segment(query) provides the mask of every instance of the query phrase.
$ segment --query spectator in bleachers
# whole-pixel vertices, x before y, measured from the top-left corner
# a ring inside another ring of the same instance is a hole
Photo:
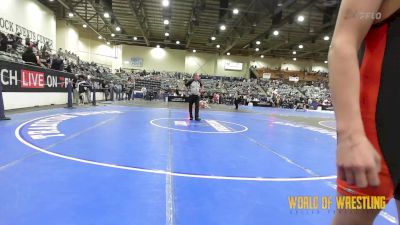
[[[69,63],[68,63],[66,68],[65,69],[66,72],[71,73],[72,73],[72,65]]]
[[[26,63],[30,63],[36,65],[36,66],[40,66],[40,62],[39,57],[35,55],[32,48],[30,47],[28,47],[25,51],[22,56],[22,60]]]
[[[7,50],[8,43],[8,39],[6,35],[4,33],[0,33],[0,51],[6,52]]]
[[[64,70],[64,62],[60,55],[58,53],[53,60],[51,65],[51,69],[60,71]]]

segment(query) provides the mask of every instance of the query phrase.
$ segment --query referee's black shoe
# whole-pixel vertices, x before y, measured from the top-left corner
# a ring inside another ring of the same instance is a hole
[[[197,118],[194,120],[198,121],[201,121],[201,118]]]

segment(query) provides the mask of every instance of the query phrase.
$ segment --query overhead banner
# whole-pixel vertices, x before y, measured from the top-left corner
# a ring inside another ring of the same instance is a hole
[[[67,89],[66,89],[68,82],[74,78],[73,74],[57,71],[39,67],[7,61],[0,60],[0,81],[2,84],[4,92],[67,92]]]
[[[300,81],[299,80],[299,77],[297,77],[289,76],[289,81],[296,82]]]
[[[263,78],[266,79],[270,79],[271,77],[271,73],[263,73]]]

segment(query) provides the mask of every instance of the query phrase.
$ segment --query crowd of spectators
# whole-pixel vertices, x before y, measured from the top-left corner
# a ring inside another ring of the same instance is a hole
[[[326,82],[297,82],[297,83],[281,80],[253,79],[248,79],[233,77],[224,77],[205,75],[201,75],[202,82],[204,86],[205,91],[202,96],[203,100],[207,103],[224,104],[234,104],[235,100],[235,96],[239,95],[242,104],[251,104],[256,105],[289,108],[295,108],[301,106],[316,109],[319,105],[329,109],[332,107],[330,94]],[[154,98],[162,98],[166,96],[183,97],[187,95],[187,90],[184,84],[192,77],[192,74],[186,73],[151,71],[133,71],[129,72],[123,71],[119,71],[120,77],[129,78],[134,80],[134,84],[132,88],[136,91],[141,91],[143,81],[150,82],[159,82],[159,85],[146,85],[147,93],[153,93]]]
[[[82,61],[75,53],[60,49],[52,53],[52,49],[47,43],[41,44],[33,42],[27,38],[23,40],[19,35],[6,34],[0,33],[0,58],[17,62],[22,62],[61,71],[65,71],[76,75],[74,82],[74,91],[79,98],[74,99],[77,103],[83,103],[86,95],[86,102],[90,102],[89,93],[94,88],[104,92],[106,100],[112,99],[121,100],[133,99],[135,91],[143,94],[146,99],[163,98],[167,96],[185,96],[187,91],[185,85],[186,81],[191,78],[192,74],[176,72],[171,72],[136,70],[126,71],[121,69],[114,72],[109,68],[93,63]],[[238,95],[242,104],[264,105],[274,107],[295,108],[301,105],[312,108],[319,106],[331,107],[331,99],[329,90],[326,82],[300,82],[296,83],[282,80],[248,79],[233,77],[223,77],[208,75],[201,75],[205,91],[202,97],[207,103],[224,104],[233,104]],[[325,77],[326,73],[320,76]]]

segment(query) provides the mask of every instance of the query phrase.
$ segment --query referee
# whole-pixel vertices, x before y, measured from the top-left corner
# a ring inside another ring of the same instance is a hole
[[[189,101],[189,106],[190,120],[193,120],[193,102],[195,105],[195,120],[197,121],[201,121],[201,119],[199,117],[199,104],[201,93],[203,86],[203,85],[200,80],[200,77],[196,72],[193,76],[193,78],[189,80],[186,84],[187,89],[188,87]]]

